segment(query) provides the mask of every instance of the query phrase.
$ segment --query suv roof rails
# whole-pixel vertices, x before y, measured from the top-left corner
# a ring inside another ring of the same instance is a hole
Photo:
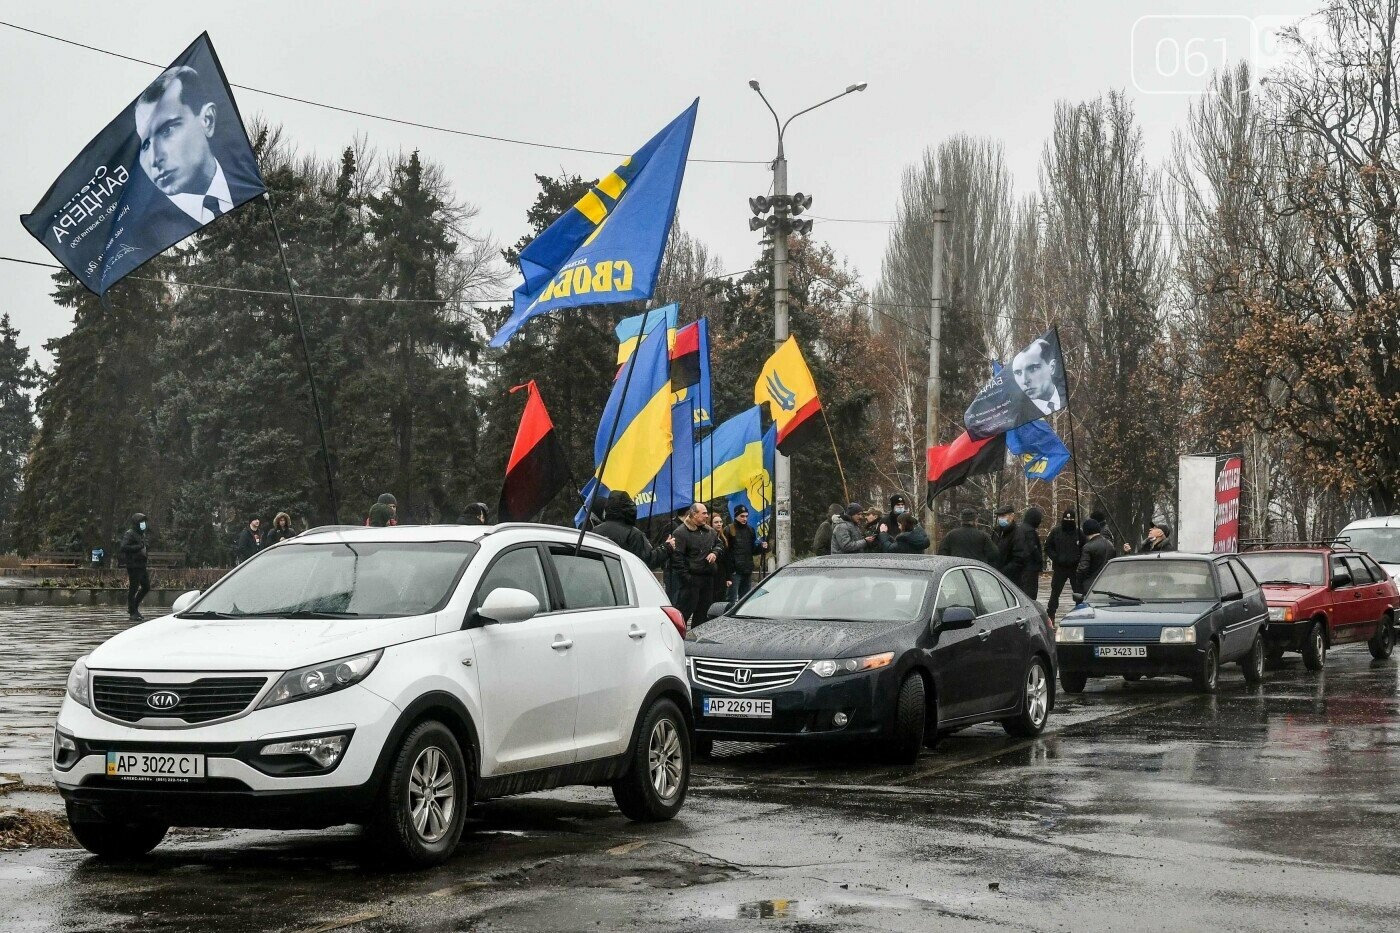
[[[330,525],[317,526],[306,530],[303,534],[325,533],[338,531],[357,530],[368,526],[344,524],[332,524]]]
[[[1350,538],[1345,536],[1322,538],[1309,541],[1275,541],[1268,539],[1241,539],[1239,544],[1242,549],[1260,550],[1294,548],[1324,548],[1353,550],[1350,545]]]
[[[494,525],[485,533],[489,535],[503,530],[520,529],[532,529],[537,530],[543,528],[567,533],[571,535],[577,535],[578,530],[564,526],[551,525],[542,523],[522,522],[507,522]],[[612,544],[611,540],[592,531],[584,531],[584,537]]]

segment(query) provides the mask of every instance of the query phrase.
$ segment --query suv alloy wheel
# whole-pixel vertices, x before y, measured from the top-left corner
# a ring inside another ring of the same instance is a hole
[[[414,727],[403,740],[393,760],[378,798],[369,831],[372,844],[391,863],[421,867],[438,864],[453,854],[462,833],[469,798],[467,773],[460,747],[453,733],[439,721],[429,720]]]
[[[639,822],[658,822],[671,819],[681,808],[687,792],[690,773],[692,742],[686,721],[673,701],[661,698],[654,701],[642,720],[633,744],[627,773],[612,784],[615,799],[621,811],[628,819]]]

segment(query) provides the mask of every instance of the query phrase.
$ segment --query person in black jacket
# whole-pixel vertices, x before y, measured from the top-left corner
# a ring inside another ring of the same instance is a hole
[[[1038,507],[1032,506],[1027,508],[1018,529],[1026,557],[1022,565],[1020,578],[1016,581],[1022,590],[1033,600],[1038,598],[1040,575],[1044,567],[1044,554],[1039,529],[1043,519],[1043,513]]]
[[[1045,553],[1051,565],[1052,575],[1051,588],[1047,609],[1050,620],[1055,619],[1059,602],[1067,583],[1072,594],[1080,591],[1077,575],[1077,569],[1085,539],[1078,522],[1076,510],[1072,508],[1065,510],[1059,524],[1050,532],[1045,544]]]
[[[1034,600],[1038,591],[1039,572],[1044,561],[1037,529],[1041,514],[1038,509],[1027,510],[1027,519],[1034,512],[1036,526],[1029,526],[1017,521],[1015,509],[1005,505],[996,512],[999,532],[997,569]]]
[[[1172,538],[1172,529],[1170,525],[1160,522],[1156,522],[1151,525],[1145,538],[1138,548],[1138,553],[1154,553],[1176,551],[1176,546]]]
[[[710,593],[711,581],[720,557],[720,548],[711,525],[707,506],[700,501],[691,505],[681,523],[666,540],[666,547],[676,555],[679,596],[676,607],[681,611],[688,627],[695,627],[706,621],[708,606],[705,600]]]
[[[876,526],[882,524],[886,526],[886,532],[891,535],[897,535],[899,531],[899,516],[909,513],[907,498],[903,494],[897,493],[890,497],[890,509],[888,513],[880,517]]]
[[[1091,519],[1083,522],[1082,529],[1086,539],[1077,569],[1080,591],[1074,594],[1075,603],[1081,602],[1105,564],[1116,556],[1113,543],[1102,535],[1098,521]]]
[[[926,553],[930,543],[929,537],[913,515],[907,511],[899,514],[894,534],[889,530],[880,531],[878,538],[880,551],[885,553],[916,554]],[[882,528],[888,527],[882,524]]]
[[[280,512],[275,516],[272,526],[263,538],[262,547],[264,549],[295,536],[297,532],[292,528],[289,514],[285,512]]]
[[[241,532],[236,542],[234,550],[237,563],[242,563],[256,554],[262,547],[261,520],[253,517]]]
[[[594,528],[592,532],[612,541],[624,550],[634,554],[650,567],[654,566],[656,556],[644,533],[636,527],[637,510],[634,500],[627,492],[619,490],[610,493],[604,511],[604,521]]]
[[[731,602],[738,602],[751,588],[754,569],[754,558],[767,550],[767,542],[759,538],[755,529],[749,524],[750,514],[747,506],[741,504],[737,506],[734,512],[734,521],[728,530],[730,563],[733,565]]]
[[[711,528],[715,533],[718,550],[718,559],[715,565],[715,571],[711,578],[711,591],[706,606],[714,602],[724,602],[732,605],[731,586],[734,569],[730,547],[731,543],[725,529],[723,515],[719,513],[711,513]]]
[[[121,539],[119,549],[121,559],[127,570],[129,583],[127,602],[130,621],[144,621],[144,617],[140,612],[140,604],[149,591],[150,587],[148,568],[147,534],[148,526],[145,514],[137,512],[132,516],[130,526]]]
[[[977,513],[975,509],[965,507],[960,514],[960,525],[950,530],[939,544],[938,555],[977,560],[996,567],[998,561],[998,553],[996,545],[989,534],[976,525]]]

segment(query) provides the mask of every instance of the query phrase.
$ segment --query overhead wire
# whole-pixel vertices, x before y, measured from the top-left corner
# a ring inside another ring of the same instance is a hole
[[[365,118],[448,134],[513,145],[567,152],[628,158],[633,153],[556,144],[461,129],[370,112],[262,88],[230,82],[233,88],[282,100]],[[0,20],[0,25],[28,34],[134,63],[160,69],[166,67],[158,63],[6,21]],[[762,159],[733,159],[689,157],[686,162],[715,164],[768,165],[772,160]]]

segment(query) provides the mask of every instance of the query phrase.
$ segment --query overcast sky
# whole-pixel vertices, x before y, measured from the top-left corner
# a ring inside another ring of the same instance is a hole
[[[881,220],[894,215],[901,172],[926,147],[959,132],[1003,142],[1019,192],[1031,191],[1056,100],[1081,101],[1120,87],[1133,97],[1152,159],[1164,158],[1189,101],[1195,82],[1182,70],[1250,54],[1250,23],[1269,28],[1312,11],[1316,0],[1132,2],[1093,0],[1073,2],[764,2],[621,0],[600,4],[553,2],[322,2],[0,3],[0,19],[163,64],[207,29],[231,82],[361,110],[471,131],[602,150],[634,150],[697,96],[702,98],[691,157],[765,160],[776,146],[773,120],[746,82],[755,77],[783,116],[864,80],[870,88],[799,119],[787,133],[791,188],[814,194],[814,216]],[[0,27],[0,119],[8,140],[0,164],[0,255],[53,262],[18,223],[72,158],[156,73],[151,68]],[[282,124],[301,149],[333,158],[358,132],[382,151],[418,150],[445,166],[462,198],[480,207],[480,231],[508,244],[524,233],[524,214],[536,192],[534,173],[607,174],[618,159],[473,139],[330,111],[247,91],[235,91],[242,113]],[[760,251],[747,227],[747,197],[768,190],[767,166],[691,163],[680,199],[681,224],[721,256],[726,271],[746,267]],[[42,343],[71,329],[71,317],[49,300],[49,271],[0,261],[0,303],[45,365]],[[884,224],[822,222],[815,229],[874,286],[888,230]],[[1172,56],[1196,53],[1177,70]]]

